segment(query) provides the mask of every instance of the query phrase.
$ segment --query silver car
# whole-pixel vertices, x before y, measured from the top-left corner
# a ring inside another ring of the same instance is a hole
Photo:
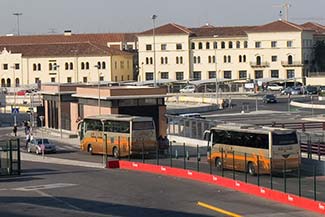
[[[37,154],[41,154],[42,152],[42,146],[44,149],[44,153],[55,153],[56,151],[56,146],[54,145],[55,144],[49,143],[48,139],[41,139],[39,138],[35,139],[35,138],[28,143],[27,152],[31,153],[32,152]]]
[[[194,93],[196,91],[196,87],[193,85],[188,85],[184,87],[185,88],[180,89],[180,93]]]

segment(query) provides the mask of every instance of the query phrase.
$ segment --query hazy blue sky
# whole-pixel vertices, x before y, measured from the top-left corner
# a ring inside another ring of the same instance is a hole
[[[53,30],[57,33],[62,33],[64,30],[69,29],[76,33],[119,32],[140,32],[152,28],[152,23],[151,16],[154,14],[158,15],[157,22],[157,26],[171,22],[176,23],[190,27],[198,27],[208,22],[213,25],[223,26],[246,25],[258,25],[273,21],[279,18],[279,12],[281,8],[272,7],[276,4],[282,4],[286,0],[113,0],[15,0],[0,0],[0,34],[17,33],[17,23],[16,16],[11,15],[14,12],[22,12],[23,14],[20,18],[20,30],[21,34],[46,34]],[[305,18],[317,18],[322,20],[311,20],[313,21],[325,24],[325,0],[292,0],[288,2],[292,5],[289,10],[289,21],[299,23],[303,23]]]

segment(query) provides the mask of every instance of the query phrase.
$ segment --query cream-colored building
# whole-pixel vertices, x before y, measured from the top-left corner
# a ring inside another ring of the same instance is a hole
[[[62,42],[60,43],[49,43],[4,45],[0,45],[0,79],[2,87],[10,87],[36,84],[40,83],[66,83],[81,82],[85,83],[103,81],[111,81],[115,82],[133,80],[133,55],[129,53],[115,49],[87,42]]]
[[[198,28],[189,28],[175,24],[168,24],[155,28],[155,34],[153,34],[153,29],[138,34],[139,67],[140,67],[138,79],[141,81],[166,79],[179,80],[198,80],[215,79],[216,77],[221,80],[226,79],[241,79],[282,80],[293,79],[299,81],[304,81],[310,69],[310,64],[313,58],[312,53],[312,49],[315,42],[317,33],[325,33],[325,27],[320,27],[310,23],[300,25],[285,21],[278,20],[265,25],[257,26],[221,27],[215,27],[208,25]],[[324,38],[322,34],[319,38]]]

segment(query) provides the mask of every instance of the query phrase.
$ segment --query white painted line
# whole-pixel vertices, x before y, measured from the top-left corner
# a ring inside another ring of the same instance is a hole
[[[78,184],[64,183],[53,183],[55,184],[50,184],[34,186],[29,186],[17,188],[12,189],[12,190],[21,191],[32,191],[41,190],[50,189],[59,188],[75,186]]]

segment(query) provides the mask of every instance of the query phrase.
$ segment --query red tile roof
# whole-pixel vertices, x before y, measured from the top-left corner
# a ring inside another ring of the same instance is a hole
[[[0,36],[0,45],[4,45],[9,44],[13,45],[16,44],[40,44],[59,43],[63,43],[74,42],[72,43],[81,42],[90,42],[96,44],[107,46],[107,42],[133,42],[137,41],[135,33],[104,33],[100,34],[87,34],[55,35],[37,35],[15,36]]]
[[[302,26],[306,28],[314,30],[317,33],[325,33],[325,26],[324,26],[320,24],[311,22],[308,22],[301,25]]]
[[[188,35],[192,33],[191,30],[186,27],[177,24],[171,23],[155,28],[155,34],[158,35],[163,35],[180,34],[186,34]],[[153,35],[153,29],[152,29],[145,31],[138,34],[139,35]]]
[[[0,45],[0,51],[3,51],[5,48],[8,52],[15,53],[20,53],[26,57],[58,57],[91,56],[100,56],[123,55],[132,55],[132,54],[118,50],[112,49],[105,46],[98,45],[88,42],[83,43],[63,43],[41,44],[30,44],[8,45]]]
[[[306,30],[311,30],[300,25],[286,21],[280,20],[279,20],[264,25],[258,26],[248,31],[251,32],[290,32],[295,31],[300,32]]]
[[[194,33],[193,36],[200,37],[222,37],[241,36],[247,36],[246,31],[248,31],[256,27],[257,26],[248,26],[228,27],[213,27],[203,26],[205,27],[195,28],[190,28],[190,30]]]

